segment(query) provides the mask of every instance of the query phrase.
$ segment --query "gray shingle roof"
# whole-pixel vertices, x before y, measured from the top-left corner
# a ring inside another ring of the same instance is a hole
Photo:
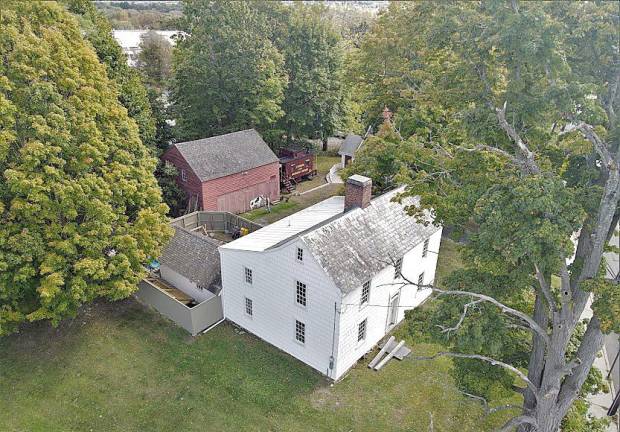
[[[341,155],[345,155],[353,157],[355,153],[363,142],[363,138],[359,135],[349,134],[341,144],[340,148],[338,152]]]
[[[219,284],[221,276],[220,265],[220,259],[218,249],[219,243],[214,240],[204,236],[190,232],[180,227],[174,227],[175,233],[173,237],[164,249],[162,254],[159,260],[161,264],[165,265],[191,281],[207,289],[214,284]]]
[[[249,129],[223,135],[175,144],[175,146],[201,181],[204,181],[237,173],[278,161],[278,159],[255,129]]]
[[[347,293],[355,289],[374,276],[392,261],[401,258],[404,254],[436,232],[440,228],[431,224],[425,225],[416,222],[415,218],[407,215],[402,204],[390,201],[396,194],[404,190],[400,188],[373,199],[366,209],[356,208],[336,219],[300,237],[307,244],[312,254],[341,291]],[[412,199],[403,199],[405,205],[416,202]]]

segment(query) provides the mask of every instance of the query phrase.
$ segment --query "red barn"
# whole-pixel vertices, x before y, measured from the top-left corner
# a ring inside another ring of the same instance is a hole
[[[213,211],[228,211],[234,213],[240,213],[250,210],[250,200],[262,195],[274,201],[278,200],[280,195],[279,160],[255,129],[246,130],[208,138],[175,144],[164,153],[162,159],[176,167],[179,172],[178,184],[188,193],[190,211],[198,210]]]

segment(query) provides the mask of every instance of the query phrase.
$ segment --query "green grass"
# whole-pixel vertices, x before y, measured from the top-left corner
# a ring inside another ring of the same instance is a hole
[[[379,372],[370,371],[363,360],[340,382],[333,385],[313,370],[280,351],[248,334],[238,334],[230,324],[223,324],[196,339],[132,299],[114,303],[99,302],[83,309],[76,319],[64,321],[57,330],[42,322],[28,327],[19,334],[0,339],[0,432],[23,431],[224,431],[427,431],[432,412],[435,432],[473,432],[493,430],[511,414],[504,412],[484,417],[480,404],[458,393],[450,374],[451,360],[444,358],[432,361],[392,361]],[[423,355],[442,348],[413,341],[404,331],[399,331],[416,354]],[[441,266],[450,266],[457,261],[452,243],[442,244]]]
[[[459,247],[458,243],[446,237],[442,237],[435,279],[435,283],[437,286],[441,286],[443,281],[451,272],[464,266],[458,249]]]
[[[271,212],[264,208],[260,208],[239,215],[250,220],[256,221],[257,223],[266,224],[272,223],[296,212],[319,202],[332,196],[342,194],[343,192],[343,185],[331,184],[318,190],[302,195],[292,196],[271,207]]]
[[[295,192],[304,192],[324,184],[326,184],[325,178],[327,174],[333,165],[337,163],[341,160],[339,156],[330,156],[324,153],[317,154],[316,163],[317,175],[311,180],[305,180],[299,183],[296,187]]]

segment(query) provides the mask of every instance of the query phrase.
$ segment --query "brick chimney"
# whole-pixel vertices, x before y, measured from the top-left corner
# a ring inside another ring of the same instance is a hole
[[[347,211],[357,207],[364,209],[370,204],[371,199],[372,181],[370,178],[356,174],[347,179],[345,189],[345,204],[344,211]]]

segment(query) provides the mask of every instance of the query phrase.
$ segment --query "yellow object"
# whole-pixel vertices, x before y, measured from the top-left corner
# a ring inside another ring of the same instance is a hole
[[[245,227],[241,227],[240,230],[241,237],[242,236],[244,236],[248,234],[249,233],[249,229]]]

